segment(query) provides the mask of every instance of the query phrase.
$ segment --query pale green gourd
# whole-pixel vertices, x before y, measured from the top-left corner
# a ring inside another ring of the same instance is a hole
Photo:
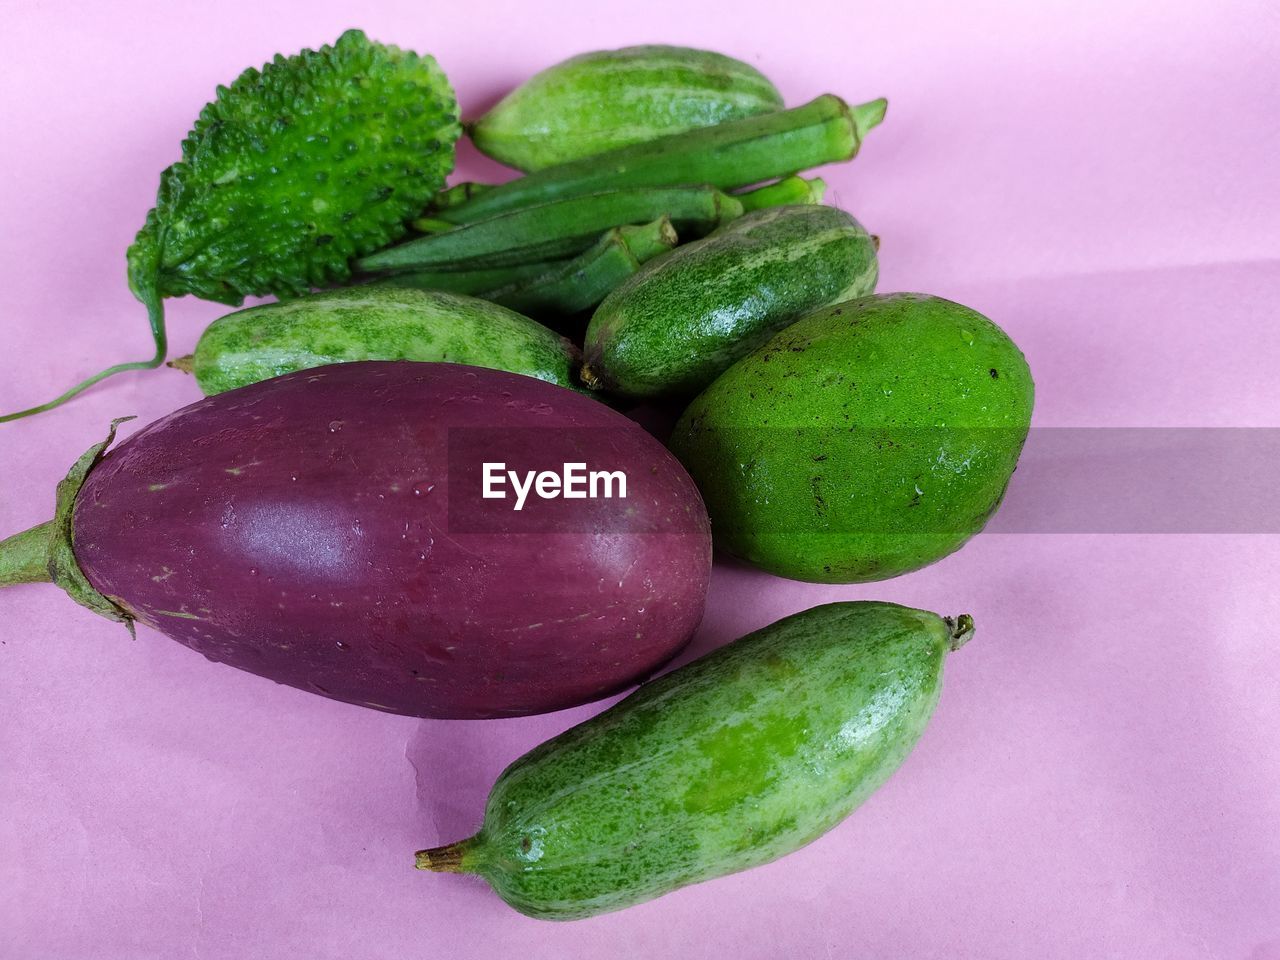
[[[202,391],[210,395],[292,372],[333,363],[369,360],[403,360],[458,363],[522,374],[575,389],[578,351],[568,340],[533,320],[488,301],[453,293],[368,285],[328,291],[284,302],[256,306],[219,318],[204,331],[192,357],[174,361],[175,366],[193,371]]]
[[[581,54],[538,73],[513,91],[468,128],[471,138],[481,152],[519,170],[530,171],[691,129],[781,109],[784,101],[774,85],[757,70],[741,61],[710,51],[675,46],[650,45]]]
[[[619,704],[532,750],[503,771],[489,796],[480,831],[470,839],[418,853],[420,869],[479,874],[511,907],[535,917],[565,921],[628,907],[687,885],[763,864],[796,850],[832,829],[891,775],[919,739],[938,701],[944,657],[970,639],[974,622],[966,615],[952,619],[889,603],[850,602],[825,605],[788,617],[645,685]]]

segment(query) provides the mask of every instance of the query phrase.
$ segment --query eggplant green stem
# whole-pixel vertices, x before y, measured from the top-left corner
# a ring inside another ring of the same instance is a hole
[[[0,541],[0,587],[26,583],[53,582],[48,567],[50,539],[53,534],[54,521],[48,521]]]

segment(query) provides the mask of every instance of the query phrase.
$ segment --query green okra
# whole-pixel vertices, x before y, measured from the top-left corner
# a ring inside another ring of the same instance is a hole
[[[591,246],[602,232],[616,226],[647,222],[666,214],[679,230],[700,234],[742,215],[742,201],[710,187],[624,189],[548,202],[396,245],[360,259],[357,267],[365,273],[398,273],[434,268],[466,269],[503,266],[576,255]]]
[[[432,211],[442,210],[453,206],[457,206],[475,197],[492,188],[493,185],[474,181],[463,181],[437,193],[428,205],[428,209]]]
[[[574,262],[574,257],[560,260],[544,261],[500,267],[481,268],[468,270],[426,270],[395,274],[368,281],[364,286],[389,286],[447,292],[484,297],[491,291],[513,287],[536,281],[554,271]]]
[[[464,203],[439,211],[440,218],[457,223],[470,223],[521,208],[605,190],[638,187],[660,187],[691,183],[706,184],[726,190],[790,175],[825,164],[853,159],[868,131],[882,121],[888,102],[882,98],[854,107],[828,93],[800,107],[745,118],[691,130],[543,169],[488,190]]]
[[[790,176],[782,179],[775,183],[744,192],[735,194],[743,205],[745,213],[771,206],[813,205],[821,204],[825,196],[826,182],[820,178],[807,179],[796,176]]]
[[[574,259],[553,265],[539,276],[489,291],[482,296],[524,314],[534,316],[570,316],[592,308],[628,277],[635,273],[644,263],[674,248],[678,238],[669,218],[665,216],[648,224],[618,227],[610,230],[590,249]]]

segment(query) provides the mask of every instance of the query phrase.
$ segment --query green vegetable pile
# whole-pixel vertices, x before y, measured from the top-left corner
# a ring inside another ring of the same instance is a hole
[[[446,362],[508,370],[620,403],[665,405],[675,422],[669,445],[702,491],[718,551],[785,578],[832,583],[871,582],[916,571],[960,549],[998,509],[1029,429],[1035,387],[1024,356],[1000,326],[968,307],[921,293],[876,294],[880,241],[849,213],[824,203],[825,184],[800,173],[853,158],[887,111],[882,98],[855,107],[828,93],[792,109],[759,71],[718,53],[655,45],[581,55],[540,73],[467,128],[478,149],[526,173],[502,184],[446,183],[460,131],[454,95],[434,60],[346,33],[333,45],[248,70],[202,111],[127,257],[130,287],[150,313],[156,356],[107,369],[49,403],[2,419],[48,410],[113,372],[157,366],[166,358],[163,299],[188,294],[237,306],[246,296],[272,294],[280,301],[229,314],[207,328],[192,356],[177,361],[208,395],[321,364],[371,359]],[[835,603],[792,616],[646,686],[620,704],[520,758],[498,779],[476,836],[419,853],[420,868],[481,874],[517,910],[565,920],[600,913],[784,855],[830,830],[900,764],[922,731],[939,696],[943,659],[972,635],[972,621],[881,603]]]

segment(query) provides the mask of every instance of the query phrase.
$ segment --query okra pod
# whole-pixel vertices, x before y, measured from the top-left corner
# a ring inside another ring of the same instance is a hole
[[[681,187],[662,189],[646,188],[617,190],[564,199],[528,207],[387,248],[357,261],[358,270],[369,273],[397,273],[430,269],[465,269],[496,267],[573,256],[590,247],[602,233],[612,227],[647,222],[666,214],[679,230],[699,235],[743,214],[742,201],[710,187]]]
[[[825,196],[826,184],[821,178],[807,179],[792,175],[769,185],[734,195],[742,202],[745,213],[771,206],[806,205],[821,204]]]
[[[470,223],[521,208],[610,189],[634,187],[662,187],[694,183],[729,189],[788,176],[820,165],[852,159],[868,131],[881,122],[888,104],[883,98],[853,107],[828,93],[800,107],[699,128],[547,168],[494,187],[460,204],[439,211],[440,218],[457,223]]]
[[[677,243],[677,234],[669,218],[665,216],[648,224],[624,226],[611,229],[590,249],[572,260],[557,264],[537,277],[523,282],[515,282],[483,294],[485,298],[529,316],[570,316],[594,307],[624,280],[638,270],[643,263],[671,250]]]
[[[574,261],[568,259],[556,261],[544,261],[510,266],[465,270],[426,270],[397,274],[372,280],[365,285],[373,286],[411,287],[418,289],[439,291],[484,297],[487,292],[534,281]]]

